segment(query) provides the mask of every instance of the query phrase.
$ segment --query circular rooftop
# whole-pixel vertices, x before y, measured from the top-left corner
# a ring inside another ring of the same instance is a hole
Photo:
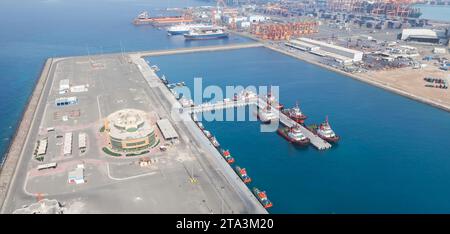
[[[110,130],[110,135],[117,139],[133,139],[145,137],[154,132],[154,130],[150,122],[147,118],[147,114],[143,111],[134,109],[123,109],[110,114],[107,118],[109,122]]]
[[[144,120],[145,112],[139,110],[129,109],[125,109],[116,112],[112,114],[112,117],[110,114],[110,120],[114,125],[117,128],[125,130],[129,132],[135,132],[140,127],[144,124]]]

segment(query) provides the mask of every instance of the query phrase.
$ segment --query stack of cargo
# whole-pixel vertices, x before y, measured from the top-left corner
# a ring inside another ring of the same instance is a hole
[[[272,40],[288,40],[292,37],[297,37],[303,35],[313,34],[318,32],[318,22],[292,22],[294,23],[270,24],[253,24],[251,27],[251,33],[263,39]]]

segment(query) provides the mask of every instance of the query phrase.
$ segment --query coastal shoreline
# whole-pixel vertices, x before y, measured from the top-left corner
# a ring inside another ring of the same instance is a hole
[[[0,209],[2,209],[17,170],[16,170],[22,159],[22,148],[27,140],[30,130],[34,123],[38,106],[42,100],[45,87],[48,86],[49,74],[53,65],[58,59],[48,58],[42,68],[40,76],[35,85],[33,92],[26,105],[20,122],[5,154],[3,163],[0,169]],[[331,67],[279,48],[267,44],[267,42],[239,32],[232,32],[234,33],[254,40],[258,43],[250,43],[242,45],[238,45],[230,46],[231,49],[235,49],[259,47],[264,47],[269,49],[320,67],[338,73],[356,80],[362,82],[378,87],[413,100],[421,102],[446,111],[450,113],[450,106],[436,102],[427,98],[416,95],[385,83],[355,74],[350,73]],[[128,55],[149,56],[149,55],[156,56],[163,51],[137,51],[127,53]],[[197,48],[184,49],[183,53],[206,52],[217,50],[217,46],[204,47],[201,51],[196,51]],[[178,53],[174,51],[181,49],[173,49],[169,53]]]
[[[361,82],[363,82],[374,86],[394,93],[410,99],[416,101],[433,106],[433,107],[441,109],[445,111],[450,112],[450,106],[435,101],[425,97],[422,97],[396,87],[394,87],[386,83],[371,79],[355,74],[346,72],[318,62],[292,53],[288,51],[277,48],[273,46],[269,45],[263,40],[244,33],[232,31],[232,33],[255,40],[263,44],[264,47],[269,49],[295,58],[308,63],[318,66],[345,76]]]
[[[3,163],[0,169],[0,210],[2,209],[10,187],[15,175],[17,167],[21,158],[23,147],[29,134],[30,130],[35,118],[36,111],[42,99],[43,90],[47,86],[48,76],[53,63],[53,58],[48,58],[45,62],[38,79],[35,85],[32,93],[26,105],[22,116],[14,135],[4,156]]]
[[[357,74],[348,73],[344,71],[313,61],[280,49],[271,46],[265,45],[264,47],[284,54],[301,60],[307,62],[311,64],[316,65],[329,70],[343,75],[356,80],[375,86],[405,97],[410,99],[424,103],[443,110],[450,112],[450,106],[436,102],[427,98],[421,97],[395,87],[390,86],[387,84],[382,82],[356,75]]]

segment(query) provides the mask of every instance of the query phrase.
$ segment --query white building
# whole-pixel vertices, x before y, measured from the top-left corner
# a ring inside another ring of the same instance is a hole
[[[70,91],[73,92],[84,92],[88,91],[87,87],[84,85],[77,85],[79,86],[74,86],[70,87]]]
[[[238,23],[238,26],[241,28],[247,28],[251,26],[251,23],[248,21],[242,21]]]
[[[78,101],[77,97],[62,97],[64,98],[59,98],[55,100],[55,105],[59,107],[60,106],[64,106],[76,104],[78,103]]]
[[[362,61],[363,56],[363,52],[361,51],[351,49],[316,40],[301,37],[303,38],[301,38],[296,39],[306,45],[320,47],[320,51],[330,57],[334,58],[339,61],[342,62],[346,63],[351,62],[358,62]]]
[[[67,132],[69,133],[65,133],[64,140],[63,150],[64,156],[69,155],[72,153],[72,134],[73,136],[72,132]]]
[[[259,22],[263,22],[270,19],[270,18],[265,16],[259,15],[251,15],[253,16],[249,16],[248,19],[250,22],[254,23]]]
[[[82,150],[86,149],[87,145],[86,146],[87,141],[87,137],[86,133],[79,133],[78,138],[78,145],[80,150]]]
[[[46,138],[41,140],[40,139],[37,149],[37,154],[38,156],[43,155],[45,155],[47,150],[48,143],[48,139]]]
[[[436,47],[433,49],[433,53],[438,54],[445,54],[447,53],[447,49],[445,48],[440,47]]]
[[[293,39],[288,42],[284,43],[288,46],[291,47],[305,51],[315,51],[320,49],[320,47],[315,45],[310,44],[308,43]]]
[[[82,184],[85,183],[84,174],[84,166],[81,164],[79,164],[74,170],[69,172],[68,177],[68,183]]]
[[[68,90],[69,92],[70,87],[70,83],[69,79],[62,79],[64,80],[60,80],[59,85],[59,93],[62,94],[67,92]]]
[[[400,40],[411,41],[424,42],[431,43],[438,43],[439,41],[439,36],[437,32],[433,30],[429,29],[424,29],[418,28],[420,29],[403,29],[401,35]]]

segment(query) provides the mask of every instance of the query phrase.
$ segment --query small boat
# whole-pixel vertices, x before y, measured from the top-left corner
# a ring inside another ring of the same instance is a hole
[[[210,140],[214,147],[218,148],[220,145],[216,138],[213,136],[210,138]]]
[[[192,119],[194,122],[198,122],[198,119],[196,114],[194,113],[191,114]]]
[[[251,182],[251,178],[248,176],[245,168],[242,168],[238,166],[236,166],[235,169],[236,172],[244,183],[247,184]]]
[[[263,207],[267,209],[268,208],[272,207],[273,205],[272,203],[268,198],[265,191],[262,191],[255,187],[253,188],[253,192],[256,197],[263,206]]]
[[[151,69],[152,70],[155,72],[160,71],[159,67],[157,65],[153,65],[150,67]]]
[[[219,152],[221,152],[221,154],[225,160],[226,160],[228,164],[231,164],[235,162],[235,160],[231,155],[229,151],[230,150],[223,150],[223,149]]]
[[[161,80],[163,83],[163,84],[167,85],[168,84],[168,80],[166,79],[165,75],[162,75]]]
[[[335,133],[332,129],[328,121],[328,116],[326,116],[326,120],[317,127],[316,134],[323,139],[331,143],[335,143],[339,141],[340,139],[341,138],[337,135]]]
[[[211,131],[205,130],[203,130],[203,132],[207,138],[211,138],[212,136],[213,135],[209,132]]]
[[[291,143],[302,146],[305,146],[309,144],[310,143],[310,139],[307,138],[301,131],[299,126],[295,126],[293,127],[287,127],[279,128],[277,132],[282,136],[288,141]]]
[[[302,113],[299,107],[298,102],[297,102],[295,107],[291,108],[292,109],[287,109],[282,111],[283,113],[284,114],[291,119],[300,124],[304,124],[304,122],[307,118],[307,116]]]

